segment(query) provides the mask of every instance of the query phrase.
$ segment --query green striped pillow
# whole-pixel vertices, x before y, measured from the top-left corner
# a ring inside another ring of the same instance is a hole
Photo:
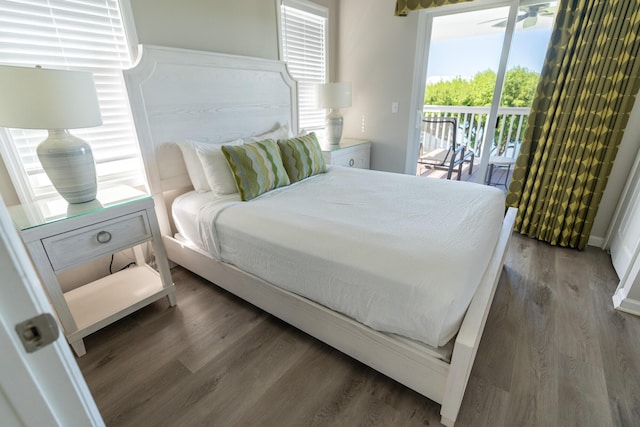
[[[233,146],[224,144],[221,148],[232,172],[239,192],[243,201],[247,201],[273,189],[290,184],[290,180],[284,167],[277,143],[272,140],[269,139],[262,141]]]
[[[322,151],[316,136],[313,132],[307,135],[285,140],[279,140],[278,143],[282,156],[283,163],[291,182],[296,182],[316,174],[323,173],[327,170]]]

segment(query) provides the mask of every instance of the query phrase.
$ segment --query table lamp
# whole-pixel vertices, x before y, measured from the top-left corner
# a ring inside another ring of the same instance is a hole
[[[88,72],[45,69],[38,66],[34,68],[7,66],[0,66],[0,126],[12,128],[31,129],[48,129],[48,138],[38,145],[37,154],[43,169],[60,195],[70,203],[83,203],[96,199],[97,183],[95,163],[91,148],[87,142],[70,134],[68,129],[91,127],[101,125],[102,121],[93,76]]]
[[[318,95],[318,104],[320,108],[329,108],[330,112],[326,117],[326,138],[330,146],[335,146],[339,145],[342,134],[343,126],[343,118],[339,111],[340,108],[346,108],[351,107],[352,101],[352,88],[351,83],[339,82],[341,83],[328,83],[320,85]]]

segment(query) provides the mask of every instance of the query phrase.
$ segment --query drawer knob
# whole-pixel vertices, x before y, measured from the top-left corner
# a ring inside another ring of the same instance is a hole
[[[98,242],[102,244],[107,243],[112,239],[112,234],[106,231],[101,231],[97,234],[96,238]]]
[[[349,166],[352,167],[354,166],[355,162],[353,158],[349,160]]]

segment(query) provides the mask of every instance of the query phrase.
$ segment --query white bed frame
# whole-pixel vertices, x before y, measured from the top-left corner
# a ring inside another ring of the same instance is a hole
[[[374,330],[311,301],[279,288],[232,266],[215,260],[203,252],[184,245],[175,239],[168,207],[173,197],[192,188],[179,150],[173,141],[188,139],[217,143],[267,132],[277,123],[289,123],[297,133],[297,86],[282,62],[255,58],[145,45],[140,48],[141,58],[135,67],[124,74],[150,188],[155,201],[164,242],[170,259],[232,293],[407,386],[441,405],[442,424],[453,426],[458,414],[490,307],[501,272],[515,217],[515,209],[509,209],[506,214],[495,252],[476,292],[455,341],[451,362],[447,363],[427,353],[418,345],[414,346]]]

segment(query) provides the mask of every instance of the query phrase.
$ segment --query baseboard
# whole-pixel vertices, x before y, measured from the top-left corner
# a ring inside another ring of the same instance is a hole
[[[628,298],[625,294],[627,293],[620,289],[612,296],[614,308],[618,310],[638,316],[640,316],[640,301]]]
[[[604,249],[605,238],[604,237],[594,236],[590,236],[588,240],[588,246],[592,246]]]

